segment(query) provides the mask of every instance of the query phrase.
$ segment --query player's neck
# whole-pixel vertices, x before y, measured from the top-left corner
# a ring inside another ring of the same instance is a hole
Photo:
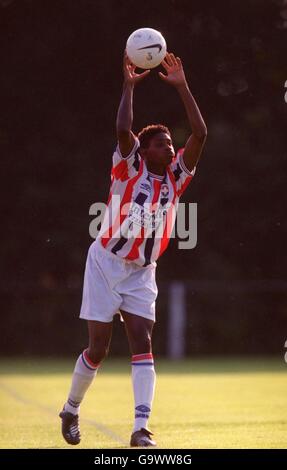
[[[165,166],[161,164],[157,165],[152,162],[147,162],[146,160],[146,166],[148,171],[156,175],[162,176],[164,175],[166,170],[166,166]]]

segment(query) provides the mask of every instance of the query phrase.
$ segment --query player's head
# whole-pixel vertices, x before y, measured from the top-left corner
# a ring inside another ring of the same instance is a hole
[[[169,129],[165,126],[161,124],[157,124],[155,125],[150,125],[142,129],[138,135],[138,137],[140,144],[140,150],[141,156],[145,159],[147,163],[162,164],[166,166],[170,164],[175,154],[172,141],[171,136]]]

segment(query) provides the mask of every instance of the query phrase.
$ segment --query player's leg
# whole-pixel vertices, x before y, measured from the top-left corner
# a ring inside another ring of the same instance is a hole
[[[81,353],[77,360],[73,374],[71,387],[68,398],[60,415],[62,419],[62,435],[69,444],[78,444],[80,441],[80,435],[78,419],[80,405],[86,392],[96,375],[99,367],[101,363],[106,356],[108,352],[112,334],[112,322],[107,323],[96,321],[88,321],[89,339],[89,347]]]
[[[131,352],[133,355],[137,355],[143,353],[147,354],[152,352],[152,334],[154,323],[154,321],[145,318],[141,316],[129,313],[125,311],[121,310],[121,314],[124,320],[127,335]]]
[[[134,394],[135,408],[135,416],[134,427],[131,442],[132,446],[152,446],[156,444],[151,438],[152,433],[147,428],[148,420],[150,416],[154,394],[156,374],[155,374],[153,357],[152,352],[152,333],[154,321],[120,310],[124,320],[132,357],[132,378]]]
[[[107,355],[110,343],[112,332],[112,322],[107,323],[96,321],[88,321],[89,341],[89,347],[83,351],[78,358],[76,363],[72,380],[72,384],[67,402],[64,409],[74,414],[78,414],[80,404],[88,388],[96,375],[101,362]]]

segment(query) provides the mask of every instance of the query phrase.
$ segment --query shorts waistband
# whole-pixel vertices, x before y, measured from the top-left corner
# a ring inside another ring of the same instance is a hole
[[[98,238],[97,238],[94,243],[97,250],[98,250],[106,256],[111,258],[112,259],[116,260],[120,263],[124,264],[125,265],[130,264],[128,265],[132,264],[139,267],[140,268],[141,266],[137,264],[130,260],[127,260],[113,253],[109,250],[103,247],[100,239]]]
[[[142,268],[144,269],[154,267],[154,269],[157,265],[157,263],[153,261],[150,265],[146,266],[142,266],[134,262],[134,261],[123,258],[115,254],[109,250],[103,247],[100,238],[97,238],[94,243],[95,244],[95,248],[105,256],[107,256],[111,258],[112,259],[116,260],[120,263],[126,266],[131,265],[140,269]]]

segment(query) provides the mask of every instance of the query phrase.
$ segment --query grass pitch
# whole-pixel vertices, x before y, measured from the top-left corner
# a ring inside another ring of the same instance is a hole
[[[195,449],[200,448],[287,448],[287,365],[282,358],[199,359],[176,362],[156,360],[157,385],[153,411],[149,426],[154,432],[159,448]],[[133,418],[133,398],[128,357],[124,360],[107,359],[100,370],[81,407],[81,421],[82,443],[76,447],[70,447],[63,440],[60,431],[60,420],[58,416],[69,389],[74,360],[0,360],[0,415],[1,427],[0,448],[91,448],[95,449],[116,448],[128,448]]]

